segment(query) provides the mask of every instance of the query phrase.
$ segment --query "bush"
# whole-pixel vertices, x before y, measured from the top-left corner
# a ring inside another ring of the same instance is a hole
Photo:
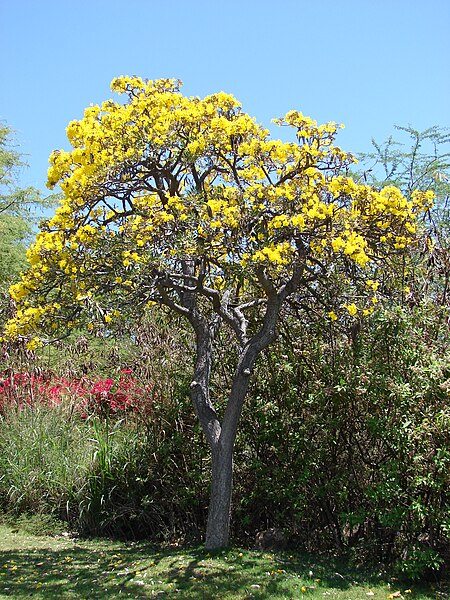
[[[236,522],[238,530],[244,520],[248,532],[275,525],[291,532],[291,540],[311,550],[336,548],[344,553],[354,548],[357,556],[397,563],[399,571],[411,573],[437,569],[448,556],[450,545],[449,517],[450,511],[450,366],[448,350],[441,339],[438,345],[432,327],[439,329],[439,315],[423,306],[414,310],[379,311],[355,336],[354,331],[338,329],[334,324],[317,323],[317,330],[299,331],[291,324],[292,343],[281,345],[266,356],[250,402],[246,408],[238,448],[239,509]]]
[[[200,438],[186,398],[164,399],[155,392],[154,386],[135,382],[128,372],[118,380],[71,381],[17,373],[4,380],[0,395],[3,415],[0,422],[0,498],[4,511],[17,513],[47,513],[68,521],[69,525],[80,532],[135,537],[147,536],[160,539],[176,534],[187,537],[196,537],[203,528],[206,490],[201,472],[196,471],[192,462],[200,463],[203,458],[204,446],[191,444],[193,438]]]
[[[263,358],[246,404],[237,442],[233,529],[235,541],[253,546],[256,532],[276,527],[288,533],[289,542],[311,551],[328,550],[350,553],[363,562],[374,560],[395,564],[399,573],[413,577],[444,569],[450,555],[450,364],[443,312],[427,305],[379,311],[366,322],[347,326],[319,320],[303,324],[286,321],[286,334]],[[139,341],[147,359],[127,362],[134,368],[121,373],[117,358],[111,359],[111,378],[102,367],[102,377],[67,377],[9,375],[9,384],[0,389],[3,411],[0,421],[0,505],[6,511],[46,514],[65,520],[79,532],[131,537],[199,541],[205,527],[210,472],[209,455],[189,399],[189,349],[178,344],[170,353],[164,339],[149,332]],[[219,411],[228,390],[228,359],[232,349],[224,337],[217,358],[220,368],[212,386]]]

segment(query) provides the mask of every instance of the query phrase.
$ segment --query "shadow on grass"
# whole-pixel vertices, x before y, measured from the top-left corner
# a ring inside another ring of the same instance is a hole
[[[84,542],[67,544],[60,548],[37,548],[26,550],[0,551],[0,597],[21,598],[90,598],[94,599],[119,598],[149,598],[157,596],[176,596],[183,598],[215,599],[231,597],[265,599],[286,595],[290,597],[298,591],[308,577],[307,572],[308,565],[292,561],[282,561],[272,554],[267,556],[232,550],[212,554],[202,549],[192,550],[174,549],[158,550],[151,546],[140,543],[128,545],[116,545],[110,550],[103,540],[100,547],[86,547]],[[333,580],[333,586],[345,587],[346,582],[341,579]]]
[[[369,589],[378,589],[377,595],[386,598],[395,597],[406,598],[410,589],[405,595],[395,596],[395,590],[414,587],[414,597],[445,600],[450,599],[448,581],[436,586],[424,583],[401,581],[391,577],[383,570],[356,566],[342,559],[332,556],[320,557],[308,555],[307,553],[284,554],[230,550],[213,553],[201,549],[190,553],[190,559],[187,565],[181,570],[176,557],[172,553],[170,568],[167,573],[167,580],[172,582],[178,590],[183,592],[182,598],[201,598],[205,599],[226,598],[251,598],[257,600],[267,600],[275,598],[295,598],[308,597],[322,598],[329,595],[336,597],[352,599],[375,595]]]
[[[203,549],[188,549],[172,548],[162,550],[143,542],[125,544],[111,543],[106,540],[57,540],[50,538],[46,547],[34,548],[32,539],[28,545],[24,537],[18,549],[0,551],[0,598],[81,599],[93,599],[176,597],[184,600],[243,599],[267,600],[277,598],[300,598],[306,590],[310,597],[322,598],[331,588],[339,595],[356,598],[359,586],[380,585],[380,574],[350,567],[332,557],[318,560],[308,556],[241,551],[237,549],[211,553]],[[437,597],[425,593],[420,597]]]
[[[98,551],[75,546],[58,550],[40,548],[28,551],[22,550],[7,551],[0,552],[0,597],[23,598],[27,597],[46,598],[86,598],[99,599],[116,597],[116,593],[122,597],[145,598],[140,585],[128,580],[124,586],[122,570],[127,570],[127,560],[113,552]]]

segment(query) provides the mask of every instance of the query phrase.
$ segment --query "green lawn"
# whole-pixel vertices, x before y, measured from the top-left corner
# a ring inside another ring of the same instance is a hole
[[[450,597],[447,590],[434,586],[415,588],[412,584],[390,581],[382,575],[344,567],[332,559],[315,560],[300,554],[278,554],[234,549],[213,555],[202,549],[156,548],[143,542],[123,543],[106,540],[79,540],[64,536],[35,536],[0,524],[0,598],[75,599],[152,598],[158,597],[188,599],[263,599],[380,600],[402,597],[406,600],[434,598],[440,600]]]

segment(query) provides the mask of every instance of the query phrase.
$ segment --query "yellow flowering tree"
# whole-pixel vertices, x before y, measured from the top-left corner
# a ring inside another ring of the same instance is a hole
[[[4,339],[26,338],[31,349],[62,335],[66,329],[85,325],[92,329],[100,322],[109,329],[160,304],[187,318],[197,342],[191,387],[192,401],[212,452],[212,481],[206,540],[209,549],[228,545],[234,442],[243,404],[256,359],[275,338],[280,311],[288,298],[307,287],[319,286],[342,260],[360,273],[392,252],[403,252],[414,239],[417,215],[431,200],[429,193],[417,192],[408,201],[395,186],[378,190],[356,183],[347,173],[355,158],[335,145],[336,123],[321,125],[294,110],[274,123],[293,129],[292,141],[285,142],[270,138],[269,132],[244,112],[234,97],[223,92],[202,98],[183,96],[177,80],[145,81],[139,78],[121,77],[112,82],[112,91],[127,96],[124,104],[112,100],[86,109],[83,120],[71,122],[66,131],[73,150],[53,152],[48,177],[50,188],[58,184],[65,195],[53,218],[44,225],[28,253],[29,269],[10,292],[18,307],[16,317],[7,323]],[[237,358],[226,408],[220,417],[209,390],[215,340],[221,327],[227,327],[235,338]],[[342,305],[343,313],[354,316],[360,308],[354,303]],[[333,320],[340,316],[330,309],[328,317]]]

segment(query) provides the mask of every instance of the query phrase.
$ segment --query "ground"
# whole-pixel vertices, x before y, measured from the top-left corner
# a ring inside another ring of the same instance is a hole
[[[164,548],[152,546],[145,542],[121,542],[106,540],[82,540],[64,533],[54,536],[33,535],[10,526],[0,525],[0,598],[77,599],[153,598],[158,597],[186,599],[225,599],[286,600],[302,598],[316,600],[387,600],[395,598],[410,600],[445,599],[449,598],[448,590],[431,586],[414,587],[411,583],[388,578],[385,574],[347,567],[331,557],[319,559],[303,554],[277,553],[244,550],[235,548],[212,554],[203,549]]]

